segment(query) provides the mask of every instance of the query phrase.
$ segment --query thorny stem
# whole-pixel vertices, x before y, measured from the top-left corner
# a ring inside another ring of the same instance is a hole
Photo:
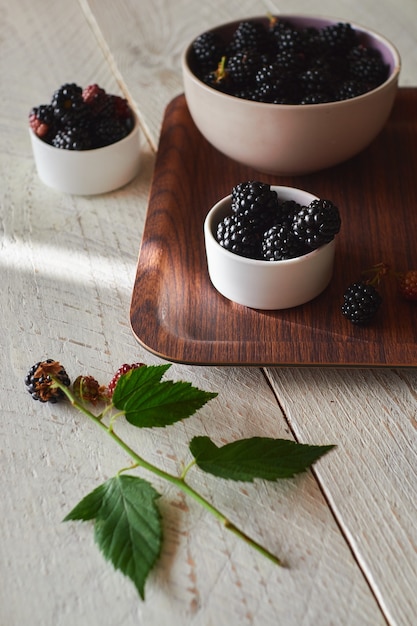
[[[164,479],[174,485],[197,502],[217,519],[223,526],[271,561],[277,565],[284,567],[284,563],[278,558],[261,545],[252,539],[237,527],[222,513],[200,494],[185,482],[185,477],[189,469],[195,464],[195,460],[191,461],[184,469],[180,477],[175,476],[165,471],[150,463],[137,454],[127,443],[116,434],[112,428],[112,420],[110,420],[110,426],[108,426],[102,421],[104,412],[96,416],[91,412],[82,404],[78,402],[69,389],[58,380],[51,376],[56,384],[63,392],[75,408],[92,420],[101,428],[131,457],[134,462],[134,467],[142,467],[155,475]]]

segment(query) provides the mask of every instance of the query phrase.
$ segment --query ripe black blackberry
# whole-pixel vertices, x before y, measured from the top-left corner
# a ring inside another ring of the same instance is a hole
[[[211,31],[207,31],[196,38],[192,44],[192,56],[199,75],[204,76],[215,69],[221,58],[225,53],[225,45],[219,35]]]
[[[240,22],[234,33],[228,48],[229,55],[244,51],[253,50],[263,54],[268,44],[268,38],[267,31],[261,23],[248,20]]]
[[[262,232],[257,222],[246,218],[239,214],[233,214],[227,216],[218,224],[216,232],[216,238],[219,244],[224,248],[238,255],[248,258],[258,259],[262,257],[261,244]]]
[[[301,256],[309,251],[306,247],[295,235],[292,229],[292,225],[289,220],[273,226],[265,232],[261,243],[262,249],[262,255],[265,260],[276,261],[294,258]]]
[[[306,207],[302,207],[296,216],[293,223],[294,234],[311,249],[315,249],[331,241],[339,231],[341,226],[341,220],[338,208],[329,200],[321,199],[314,200]]]
[[[258,52],[251,50],[246,50],[244,51],[240,51],[229,57],[226,62],[226,71],[235,88],[238,88],[244,86],[248,88],[255,83],[255,78],[261,62],[261,58]]]
[[[343,23],[341,22],[324,27],[320,32],[320,38],[323,44],[334,54],[342,55],[347,53],[353,47],[359,43],[358,36],[350,23]]]
[[[364,83],[368,84],[368,89],[373,88],[383,83],[388,76],[389,69],[387,65],[385,64],[379,51],[375,49],[368,48],[362,45],[357,45],[350,52],[347,59],[349,66],[349,74],[352,79],[356,79]]]
[[[346,100],[362,95],[368,91],[368,85],[363,81],[355,79],[347,79],[335,88],[333,95],[333,99],[336,101],[341,101]]]
[[[288,103],[288,79],[289,81],[288,74],[276,60],[272,62],[267,62],[260,65],[255,76],[255,88],[259,101],[273,103]]]
[[[82,88],[74,83],[68,83],[63,85],[52,94],[51,104],[55,117],[58,121],[60,123],[65,125],[81,118],[86,114],[86,107],[82,95]]]
[[[332,77],[329,68],[328,64],[319,62],[317,62],[309,66],[298,75],[298,79],[301,88],[305,94],[320,93],[326,94],[331,92]]]
[[[41,402],[48,402],[55,403],[64,398],[66,396],[61,389],[55,386],[53,378],[57,379],[61,383],[66,386],[70,386],[71,383],[67,373],[61,364],[53,359],[48,359],[39,362],[32,366],[25,377],[25,384],[28,391],[34,400],[38,400]]]
[[[87,128],[81,127],[75,125],[73,126],[66,126],[56,131],[56,133],[51,142],[54,147],[62,149],[73,150],[88,150],[94,147],[92,136]]]
[[[259,219],[262,215],[270,216],[272,215],[275,221],[280,218],[280,210],[277,193],[271,189],[271,185],[260,181],[248,181],[243,183],[238,184],[232,188],[232,211],[248,218]]]
[[[376,287],[368,283],[360,281],[352,284],[348,287],[343,296],[344,300],[341,309],[343,315],[354,324],[361,325],[366,324],[372,320],[376,314],[382,302],[382,298]]]
[[[93,126],[94,147],[103,147],[114,143],[121,140],[128,134],[128,130],[125,124],[123,124],[120,120],[110,117],[106,118],[103,118],[96,120]]]
[[[290,23],[282,19],[273,17],[270,20],[269,30],[274,52],[281,52],[285,50],[291,51],[293,53],[301,49],[302,40],[300,31]]]

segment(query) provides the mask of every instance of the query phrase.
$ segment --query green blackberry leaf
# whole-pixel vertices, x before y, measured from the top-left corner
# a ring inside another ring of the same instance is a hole
[[[218,447],[207,437],[202,436],[191,439],[190,448],[198,467],[206,472],[227,479],[252,482],[255,478],[274,480],[291,477],[305,470],[323,455],[332,449],[334,445],[316,446],[302,444],[289,440],[258,437],[240,440]]]
[[[110,479],[89,494],[65,517],[64,521],[77,520],[85,521],[94,519],[94,538],[104,556],[117,569],[132,580],[142,599],[144,599],[144,589],[146,580],[160,553],[162,539],[161,518],[155,502],[161,495],[146,481],[137,477],[122,475]]]
[[[115,407],[123,411],[125,404],[132,395],[139,393],[144,386],[151,384],[158,384],[165,373],[171,366],[171,363],[158,366],[143,366],[129,371],[121,377],[118,381],[113,394],[112,401]]]
[[[156,384],[148,384],[130,395],[123,407],[127,420],[132,424],[138,427],[164,427],[172,424],[193,414],[211,399],[217,396],[218,393],[206,392],[194,387],[188,382],[163,381]]]
[[[186,382],[160,381],[163,375],[172,364],[158,366],[145,366],[130,370],[119,379],[114,392],[112,400],[115,407],[125,412],[126,419],[133,425],[139,427],[164,427],[172,424],[193,414],[212,398],[217,397],[217,393],[203,391]]]

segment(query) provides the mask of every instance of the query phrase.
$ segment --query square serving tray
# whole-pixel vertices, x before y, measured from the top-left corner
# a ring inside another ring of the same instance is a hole
[[[374,321],[364,328],[353,325],[341,315],[340,308],[347,285],[361,277],[361,272],[380,262],[388,263],[396,272],[417,267],[417,88],[400,88],[387,126],[371,145],[359,155],[340,165],[308,176],[287,177],[266,175],[224,157],[202,137],[191,119],[183,94],[173,99],[165,111],[131,302],[130,319],[133,332],[142,347],[166,360],[197,365],[239,365],[401,367],[417,366],[417,304],[408,302],[398,296],[395,277],[387,277],[380,286],[383,303]],[[207,270],[203,232],[204,218],[213,204],[230,193],[233,186],[247,180],[261,180],[272,184],[294,186],[331,200],[340,208],[342,228],[337,241],[334,275],[328,288],[313,301],[296,308],[280,311],[259,311],[233,303],[218,293],[211,284]]]

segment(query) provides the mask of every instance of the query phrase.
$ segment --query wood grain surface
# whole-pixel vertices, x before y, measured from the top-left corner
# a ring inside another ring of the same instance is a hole
[[[417,362],[417,308],[397,295],[397,278],[388,276],[380,287],[384,301],[381,311],[373,323],[365,327],[354,326],[340,314],[345,287],[362,278],[362,272],[381,262],[387,263],[394,273],[417,267],[417,213],[410,208],[417,205],[417,191],[413,174],[417,169],[417,90],[402,88],[387,126],[371,146],[356,157],[336,167],[309,176],[287,177],[266,175],[230,160],[209,145],[196,128],[189,114],[184,96],[177,96],[168,106],[162,129],[134,288],[131,309],[132,328],[142,345],[163,358],[195,364],[363,366],[415,366]],[[249,180],[260,180],[273,184],[302,188],[320,197],[332,200],[339,208],[342,220],[341,232],[338,236],[334,275],[330,285],[319,297],[303,306],[281,311],[257,311],[229,301],[214,289],[208,276],[203,233],[203,221],[211,206],[230,193],[235,184]]]

